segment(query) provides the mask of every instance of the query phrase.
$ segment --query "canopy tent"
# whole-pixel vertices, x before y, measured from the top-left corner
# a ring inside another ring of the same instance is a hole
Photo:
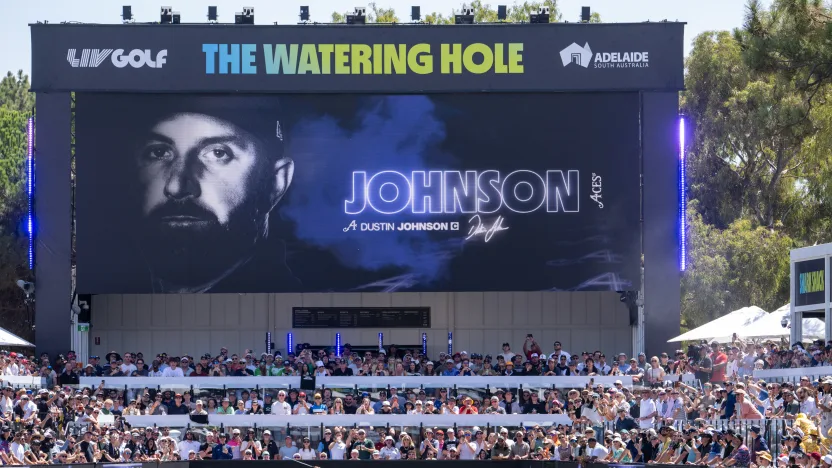
[[[733,333],[759,320],[768,315],[766,311],[756,306],[751,306],[736,310],[676,337],[667,341],[670,342],[676,342],[698,340],[716,341],[722,343],[731,342]]]
[[[11,346],[26,347],[30,347],[34,348],[34,345],[3,328],[0,328],[0,346]]]
[[[790,335],[790,329],[782,327],[782,322],[783,318],[789,318],[790,314],[790,305],[787,304],[778,309],[757,321],[737,331],[738,335],[742,338],[776,338]],[[823,321],[816,318],[806,318],[802,320],[803,334],[803,339],[823,339],[825,335],[825,325]]]

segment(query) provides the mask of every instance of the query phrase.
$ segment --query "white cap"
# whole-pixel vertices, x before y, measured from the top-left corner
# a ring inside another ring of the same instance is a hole
[[[821,458],[822,461],[828,464],[832,465],[832,455],[827,454]]]
[[[324,367],[324,363],[321,361],[317,361],[316,364],[317,367]]]

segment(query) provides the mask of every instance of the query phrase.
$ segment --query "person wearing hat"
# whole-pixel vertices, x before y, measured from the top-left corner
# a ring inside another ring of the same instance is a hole
[[[826,377],[821,380],[819,387],[823,392],[819,392],[817,400],[817,407],[820,412],[820,429],[822,434],[827,435],[832,428],[832,378]]]
[[[227,433],[219,433],[217,444],[213,447],[211,460],[229,460],[233,459],[233,451],[232,447],[228,443],[229,437]]]
[[[307,401],[305,392],[302,391],[298,393],[298,400],[293,409],[293,414],[298,415],[302,415],[309,414],[311,410],[311,405]]]
[[[767,452],[757,453],[756,460],[757,466],[763,467],[767,467],[772,466],[772,457],[770,453]],[[829,460],[832,461],[832,456],[828,455],[822,458],[823,462],[828,457]],[[823,467],[828,468],[828,462],[827,465]]]
[[[770,450],[766,440],[762,436],[762,431],[760,425],[754,424],[749,429],[749,433],[751,441],[750,452],[751,460],[757,460],[757,454],[764,452],[769,452]]]
[[[116,277],[148,281],[154,293],[238,292],[243,288],[275,292],[296,290],[300,284],[285,264],[284,246],[270,245],[268,225],[292,183],[295,163],[284,151],[283,113],[277,97],[228,95],[206,98],[193,95],[170,95],[163,97],[103,99],[89,105],[98,109],[98,123],[110,129],[99,141],[101,154],[127,154],[118,167],[133,167],[131,171],[120,171],[114,183],[125,188],[103,202],[113,207],[115,232],[106,234],[117,241],[108,243],[100,253],[100,260],[123,265]],[[129,117],[119,110],[131,108]],[[193,268],[193,259],[199,259],[198,268]],[[119,278],[102,278],[101,281],[115,281]]]
[[[395,447],[395,440],[390,436],[386,436],[383,440],[383,445],[379,451],[379,459],[390,460],[399,460],[401,457],[399,449]]]

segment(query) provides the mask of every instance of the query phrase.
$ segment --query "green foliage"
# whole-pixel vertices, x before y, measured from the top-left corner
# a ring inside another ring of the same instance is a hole
[[[16,76],[10,73],[0,82],[0,321],[3,327],[30,340],[33,336],[29,315],[22,301],[23,297],[15,282],[19,279],[31,280],[31,273],[28,269],[27,250],[27,240],[23,229],[27,205],[25,193],[25,165],[27,150],[26,128],[28,119],[34,104],[34,96],[28,92],[29,86],[28,77],[19,72]]]
[[[28,76],[24,75],[22,70],[19,70],[16,76],[10,70],[5,77],[0,82],[0,105],[12,109],[28,114],[32,112],[34,105],[34,94],[29,92],[30,86]]]
[[[756,305],[770,312],[787,302],[789,281],[789,251],[794,241],[782,231],[755,226],[751,220],[740,218],[723,231],[705,223],[697,211],[697,203],[693,203],[687,213],[690,222],[689,237],[689,264],[682,280],[682,305],[685,323],[689,326],[698,326],[731,311],[750,305]]]
[[[557,6],[557,0],[544,0],[540,2],[531,2],[515,3],[507,8],[507,22],[528,22],[530,13],[537,13],[539,7],[543,5],[550,7],[550,22],[559,21],[560,17]],[[496,7],[485,3],[481,0],[475,0],[469,4],[474,10],[475,23],[492,23],[498,21]],[[378,8],[375,3],[371,3],[368,15],[367,22],[385,23],[400,22],[393,9]],[[424,15],[423,21],[430,24],[454,24],[454,15],[458,14],[459,9],[452,9],[446,16],[442,13],[434,12]],[[333,23],[344,23],[346,14],[333,12],[331,17]],[[599,13],[593,13],[591,22],[598,23],[602,21]]]
[[[829,12],[820,2],[805,0],[775,0],[769,9],[754,1],[749,2],[745,26],[733,32],[707,32],[696,37],[686,64],[686,87],[681,106],[693,124],[693,137],[689,149],[690,230],[688,234],[690,264],[682,280],[682,309],[684,322],[692,327],[743,306],[756,305],[770,311],[788,302],[789,249],[832,240],[832,130],[832,94],[823,75],[832,59]]]

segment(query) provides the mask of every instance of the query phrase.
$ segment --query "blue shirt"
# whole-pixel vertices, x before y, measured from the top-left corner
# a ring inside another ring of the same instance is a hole
[[[327,408],[325,404],[321,404],[319,405],[312,405],[311,408],[311,414],[327,414]]]

